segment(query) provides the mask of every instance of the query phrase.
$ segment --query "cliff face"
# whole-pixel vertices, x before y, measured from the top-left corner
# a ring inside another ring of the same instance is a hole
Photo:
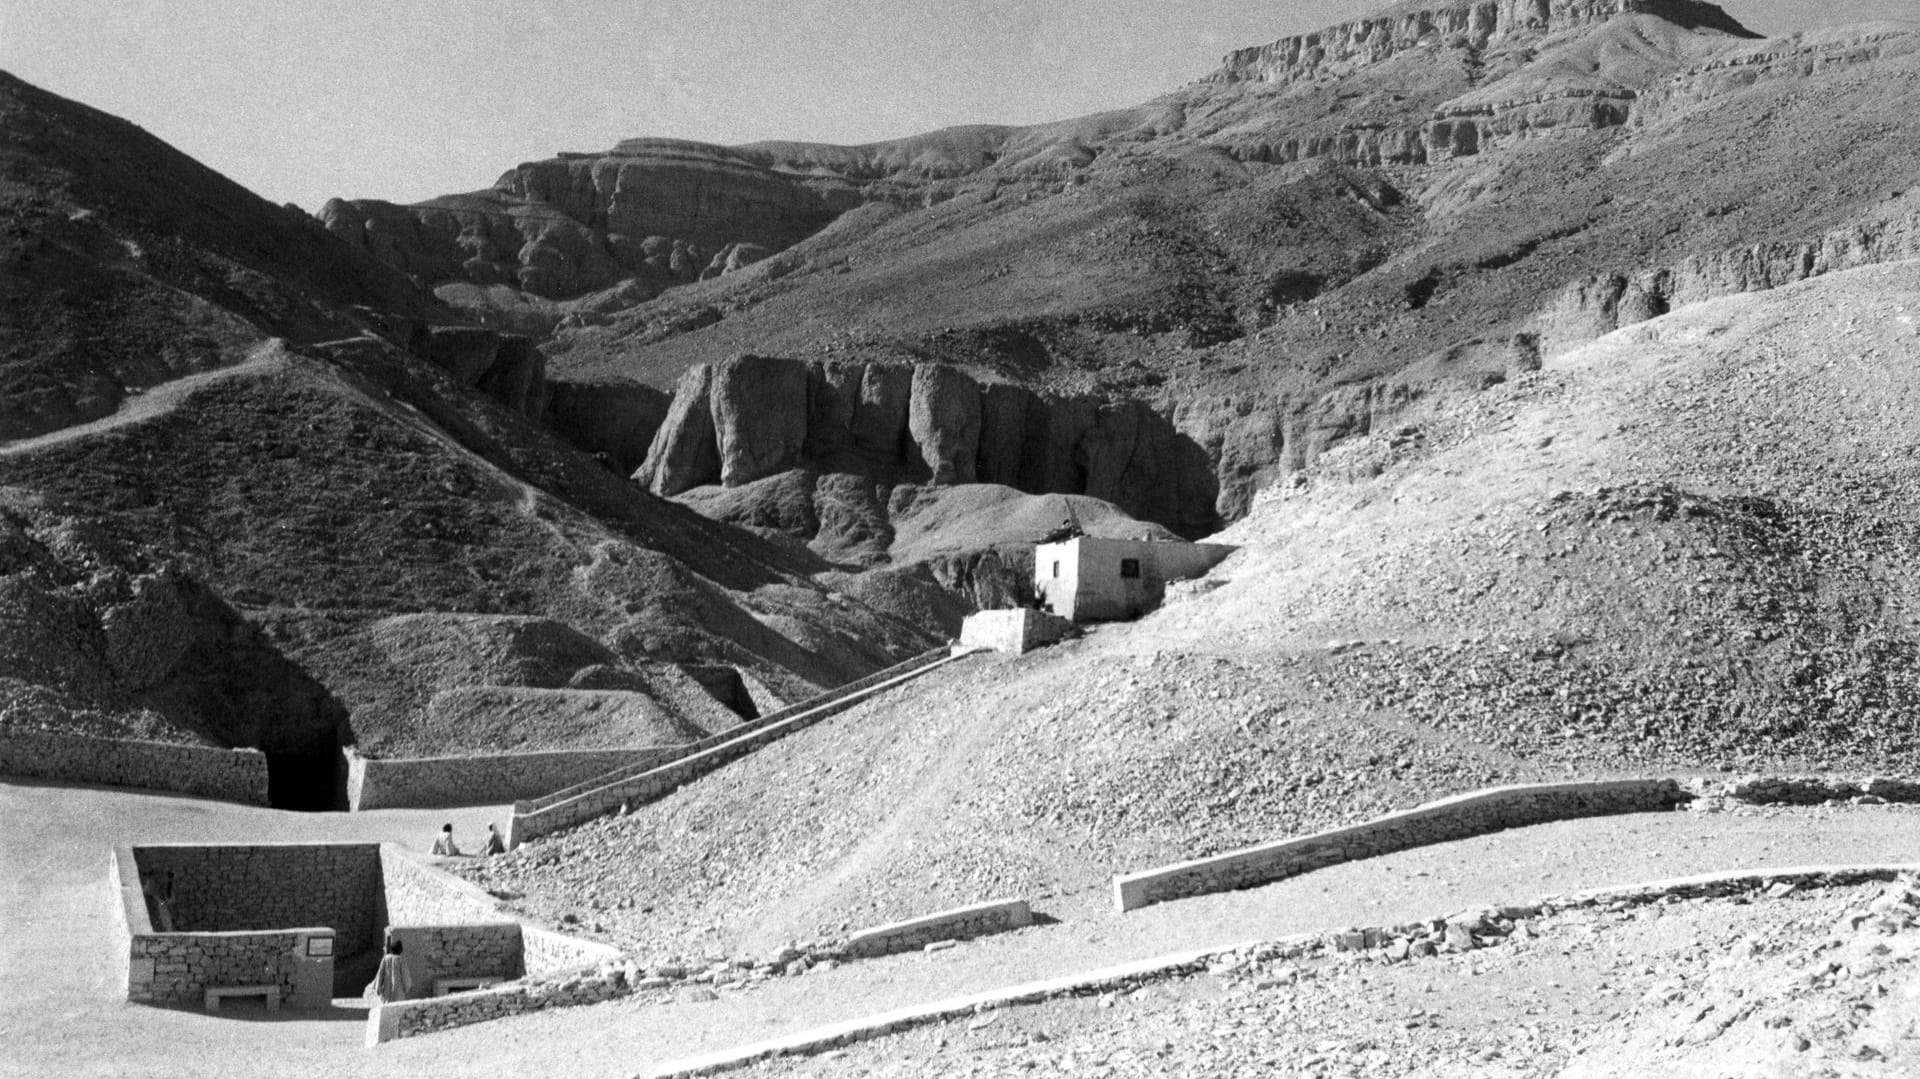
[[[837,364],[745,355],[688,370],[676,390],[671,407],[634,479],[666,497],[704,486],[739,487],[794,470],[857,476],[883,484],[999,484],[1032,494],[1084,494],[1113,503],[1133,516],[1195,536],[1217,527],[1216,482],[1206,452],[1149,403],[1131,399],[1049,395],[1008,384],[982,385],[961,370],[941,365]]]
[[[630,140],[606,155],[570,154],[509,169],[489,190],[404,206],[373,200],[329,200],[318,217],[331,232],[431,284],[457,278],[481,285],[506,285],[544,298],[571,297],[631,282],[640,286],[630,303],[669,287],[740,269],[812,233],[868,198],[852,182],[829,175],[793,175],[738,151],[670,140]]]
[[[1340,73],[1343,69],[1379,63],[1398,52],[1435,43],[1480,50],[1521,34],[1540,35],[1592,25],[1624,15],[1648,14],[1686,29],[1709,29],[1744,37],[1754,36],[1717,6],[1697,0],[1474,0],[1450,4],[1403,3],[1371,17],[1229,53],[1210,80],[1227,83],[1247,81],[1287,83]]]
[[[1920,257],[1920,197],[1908,197],[1879,219],[1834,231],[1813,240],[1798,243],[1776,242],[1689,257],[1669,266],[1596,275],[1572,283],[1538,316],[1542,345],[1549,354],[1566,351],[1617,329],[1663,315],[1678,307],[1717,297],[1771,289],[1838,271]]]

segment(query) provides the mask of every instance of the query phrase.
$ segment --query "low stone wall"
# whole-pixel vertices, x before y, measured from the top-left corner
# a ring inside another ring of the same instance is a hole
[[[235,844],[225,845],[145,844],[130,848],[137,873],[163,880],[173,874],[172,913],[176,932],[252,932],[322,926],[333,930],[341,956],[379,948],[384,921],[381,861],[375,844]]]
[[[1906,803],[1920,802],[1920,782],[1910,778],[1878,776],[1855,779],[1835,776],[1781,776],[1747,775],[1732,780],[1718,781],[1701,778],[1688,782],[1687,787],[1696,797],[1734,801],[1750,804],[1816,805],[1831,801],[1892,802]]]
[[[814,1054],[930,1024],[1036,1002],[1098,993],[1119,994],[1153,984],[1205,974],[1242,986],[1266,988],[1277,973],[1290,979],[1298,975],[1289,965],[1339,952],[1362,953],[1366,959],[1385,964],[1420,961],[1422,957],[1502,945],[1520,922],[1565,910],[1602,907],[1611,911],[1670,899],[1731,897],[1735,900],[1763,901],[1795,894],[1801,890],[1897,879],[1920,871],[1915,865],[1822,866],[1723,873],[1556,896],[1533,903],[1482,908],[1402,925],[1342,929],[1177,953],[907,1007],[685,1059],[657,1063],[649,1074],[655,1079],[684,1079],[721,1074],[773,1058]]]
[[[328,926],[218,932],[156,932],[146,905],[133,848],[115,847],[109,862],[109,878],[117,899],[116,921],[126,953],[124,992],[129,1001],[156,1005],[202,1007],[207,988],[249,985],[277,986],[283,1004],[290,1007],[326,1007],[332,996],[336,933]]]
[[[570,936],[535,926],[522,925],[523,959],[525,972],[529,977],[542,978],[583,967],[618,963],[624,959],[623,953],[611,946]]]
[[[920,949],[933,942],[965,939],[1023,928],[1032,924],[1031,911],[1027,900],[1010,900],[984,903],[950,910],[919,918],[892,923],[857,932],[845,942],[843,949],[849,957],[864,958]]]
[[[623,767],[655,768],[680,752],[680,746],[660,746],[619,749],[532,752],[429,758],[364,758],[349,747],[343,750],[347,769],[347,796],[351,810],[387,808],[436,808],[509,803],[541,796]]]
[[[1353,826],[1247,848],[1211,857],[1115,877],[1115,903],[1121,912],[1168,900],[1256,886],[1335,864],[1521,826],[1582,817],[1666,809],[1690,799],[1675,779],[1649,779],[1494,788],[1442,800]]]
[[[604,967],[574,971],[537,980],[430,999],[378,1004],[369,1011],[365,1039],[366,1046],[541,1010],[598,1003],[630,994],[634,989],[622,967]]]
[[[522,926],[514,921],[484,924],[392,926],[388,931],[388,939],[397,940],[402,946],[402,959],[411,978],[415,998],[431,997],[435,978],[497,978],[511,980],[524,975]]]
[[[128,740],[0,727],[0,774],[177,792],[258,805],[268,805],[268,765],[264,754],[255,749],[229,749],[183,744]]]
[[[844,711],[873,694],[960,658],[944,646],[800,704],[681,748],[681,756],[652,769],[625,769],[532,802],[515,803],[507,837],[508,848],[616,811],[623,805],[637,805],[652,801],[764,745]]]
[[[1047,612],[1024,608],[982,611],[965,617],[959,642],[962,646],[985,649],[1018,655],[1039,647],[1056,643],[1075,631],[1072,623]]]
[[[388,923],[395,926],[425,926],[499,922],[504,917],[497,901],[473,884],[426,864],[425,858],[392,844],[381,844],[379,850]]]

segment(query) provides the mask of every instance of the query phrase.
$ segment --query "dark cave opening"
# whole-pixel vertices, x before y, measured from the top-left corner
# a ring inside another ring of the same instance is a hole
[[[337,737],[329,737],[300,747],[265,751],[268,768],[269,804],[275,808],[305,812],[345,811],[348,807],[346,789],[346,768]]]

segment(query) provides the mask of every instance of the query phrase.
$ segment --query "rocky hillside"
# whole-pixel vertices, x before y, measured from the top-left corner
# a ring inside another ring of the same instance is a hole
[[[495,323],[546,334],[553,368],[567,379],[670,390],[689,368],[746,353],[850,370],[910,364],[959,367],[980,386],[983,417],[1002,384],[1126,417],[1159,458],[1170,443],[1184,497],[1167,504],[1165,475],[1115,466],[1126,441],[1104,423],[1054,425],[1044,473],[1012,480],[1031,493],[1094,493],[1188,535],[1245,514],[1254,490],[1306,467],[1334,444],[1387,426],[1416,401],[1467,396],[1609,330],[1701,298],[1763,288],[1918,252],[1913,199],[1920,30],[1889,23],[1758,40],[1718,8],[1691,0],[1435,0],[1230,54],[1212,75],[1138,107],[1026,128],[972,127],[855,148],[773,143],[723,149],[644,140],[513,168],[491,190],[411,207],[334,204],[322,216],[330,227]],[[663,408],[651,405],[617,433],[609,417],[594,448],[639,463]],[[788,432],[811,427],[798,396],[755,406],[755,421]],[[876,480],[914,452],[893,450],[884,463],[855,463]]]
[[[1325,455],[1220,537],[1243,549],[1158,613],[1019,660],[978,660],[777,745],[639,812],[537,843],[488,868],[486,879],[547,918],[570,914],[615,939],[660,955],[765,946],[1007,894],[1041,898],[1054,909],[1104,904],[1114,866],[1146,865],[1297,833],[1493,782],[1616,773],[1881,768],[1920,747],[1913,615],[1920,593],[1907,553],[1920,538],[1920,495],[1910,463],[1920,443],[1920,262],[1904,262],[1696,305],[1618,332],[1463,402],[1431,408]]]
[[[0,724],[265,748],[279,797],[291,778],[313,779],[323,805],[341,740],[374,755],[683,741],[735,721],[734,709],[779,705],[937,643],[943,617],[899,598],[909,584],[939,593],[938,582],[859,581],[876,606],[830,587],[838,571],[803,547],[777,544],[658,499],[554,435],[541,421],[550,414],[606,419],[596,399],[550,385],[533,341],[470,325],[390,268],[292,211],[269,205],[128,124],[4,77],[0,90],[0,376]]]

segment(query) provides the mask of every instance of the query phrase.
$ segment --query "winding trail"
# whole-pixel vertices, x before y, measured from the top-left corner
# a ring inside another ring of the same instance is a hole
[[[934,999],[1189,949],[1340,926],[1405,921],[1474,905],[1695,872],[1816,862],[1920,861],[1920,807],[1889,806],[1660,813],[1560,822],[1428,847],[1332,868],[1261,888],[1164,904],[1123,916],[1111,912],[1104,888],[1047,903],[1061,923],[981,940],[939,953],[895,956],[713,996],[694,989],[512,1019],[364,1049],[362,1012],[252,1014],[238,1005],[220,1016],[126,1005],[117,995],[105,854],[115,842],[390,840],[423,849],[445,818],[470,837],[505,814],[499,809],[300,814],[149,793],[4,779],[0,787],[0,926],[0,1075],[123,1076],[461,1076],[481,1073],[521,1076],[631,1076],[652,1064]]]

